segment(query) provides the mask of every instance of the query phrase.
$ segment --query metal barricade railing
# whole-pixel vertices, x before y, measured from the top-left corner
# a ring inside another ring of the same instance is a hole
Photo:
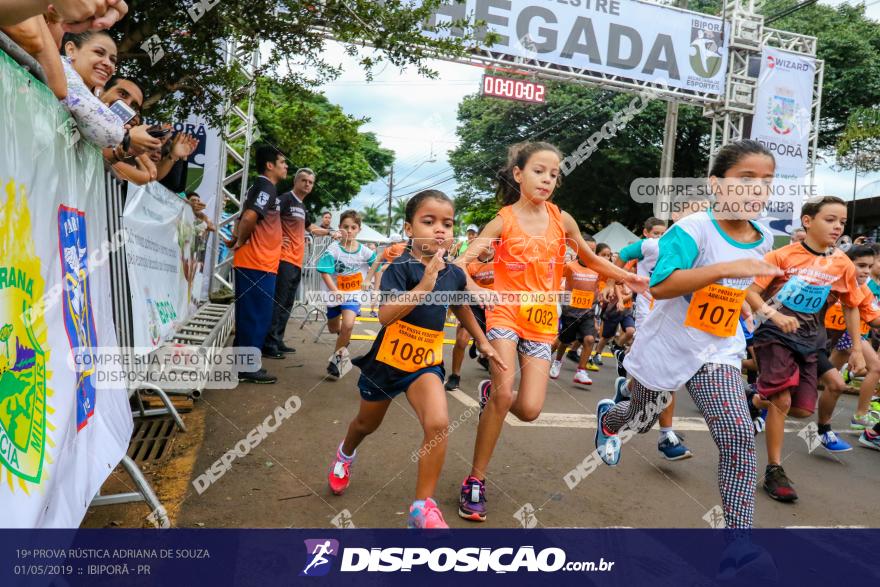
[[[305,250],[300,285],[297,291],[293,308],[291,312],[291,318],[299,311],[304,314],[299,329],[303,329],[310,320],[320,321],[321,325],[313,340],[317,341],[323,333],[326,326],[326,304],[317,300],[313,294],[321,290],[321,278],[317,268],[318,261],[332,241],[331,237],[314,237],[307,234],[305,238]]]

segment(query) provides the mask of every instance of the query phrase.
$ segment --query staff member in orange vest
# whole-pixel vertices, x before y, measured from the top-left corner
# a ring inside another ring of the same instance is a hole
[[[272,146],[261,146],[256,149],[256,164],[259,175],[247,193],[239,220],[233,232],[235,303],[236,332],[234,346],[262,348],[270,325],[277,272],[280,258],[282,235],[276,184],[286,178],[288,166],[284,155]],[[249,372],[238,372],[239,381],[266,384],[275,383],[278,379],[261,369]]]

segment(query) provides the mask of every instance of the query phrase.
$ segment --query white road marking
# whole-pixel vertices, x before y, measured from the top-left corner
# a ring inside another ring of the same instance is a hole
[[[537,419],[531,422],[525,422],[521,421],[511,414],[506,415],[505,422],[511,426],[597,429],[595,414],[571,413],[561,413],[543,412]],[[708,432],[708,428],[703,417],[673,417],[673,429],[680,431],[687,431]],[[478,402],[459,389],[447,393],[469,408],[477,406]],[[786,426],[785,432],[799,432],[803,426]]]
[[[364,328],[362,329],[364,333],[370,336],[377,336],[377,331],[374,330],[369,328]]]

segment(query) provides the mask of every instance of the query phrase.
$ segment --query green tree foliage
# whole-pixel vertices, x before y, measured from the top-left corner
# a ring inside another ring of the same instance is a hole
[[[357,194],[362,186],[374,180],[375,175],[371,167],[381,174],[387,171],[394,159],[393,152],[380,146],[374,133],[361,132],[360,128],[368,120],[355,118],[344,113],[340,107],[329,102],[323,95],[298,88],[293,88],[267,78],[260,78],[255,103],[255,115],[260,135],[259,141],[274,145],[287,155],[290,170],[288,179],[278,185],[279,193],[291,188],[296,168],[305,167],[313,169],[317,177],[314,189],[306,204],[312,210],[335,208],[348,204]]]
[[[386,217],[382,215],[377,205],[367,205],[362,212],[362,219],[364,223],[374,228],[379,229],[385,225],[386,221]]]
[[[860,172],[871,172],[880,170],[880,107],[873,108],[859,108],[850,115],[847,126],[841,136],[837,149],[837,162],[840,167],[851,169],[857,166]]]
[[[555,144],[565,155],[575,152],[580,144],[597,131],[617,112],[627,109],[632,101],[632,96],[573,84],[551,83],[547,85],[547,104],[535,105],[470,96],[461,103],[458,114],[460,145],[449,155],[459,186],[456,209],[469,209],[465,221],[483,224],[492,218],[498,209],[494,198],[496,175],[506,162],[508,146],[524,140],[544,140]],[[651,205],[635,203],[629,196],[629,185],[636,177],[656,177],[658,173],[666,108],[665,102],[655,100],[614,137],[602,142],[592,156],[564,178],[554,196],[555,203],[572,214],[588,232],[595,232],[613,219],[634,227],[652,213]],[[704,174],[706,165],[708,124],[697,108],[681,107],[675,174],[690,177]]]
[[[203,114],[216,123],[219,119],[218,107],[222,104],[224,92],[231,92],[237,102],[246,95],[247,87],[235,70],[226,66],[221,41],[235,38],[241,55],[249,55],[256,49],[261,49],[261,61],[258,74],[271,76],[289,87],[309,87],[339,75],[340,65],[326,60],[326,49],[329,37],[341,41],[350,55],[357,56],[359,47],[372,46],[378,50],[360,58],[360,63],[368,75],[383,62],[397,67],[414,66],[424,75],[435,77],[426,60],[433,56],[463,54],[465,44],[472,40],[472,28],[465,26],[466,38],[439,40],[426,38],[422,33],[425,19],[441,0],[426,0],[417,4],[398,0],[379,2],[368,0],[188,0],[182,2],[155,2],[144,0],[130,0],[128,16],[110,31],[118,43],[121,73],[141,81],[147,93],[145,104],[149,114],[170,116],[173,111],[178,120],[193,112]],[[450,23],[435,28],[441,31],[464,23]]]

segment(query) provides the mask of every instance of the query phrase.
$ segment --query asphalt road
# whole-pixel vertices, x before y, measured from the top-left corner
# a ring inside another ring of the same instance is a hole
[[[227,467],[214,465],[221,474],[199,494],[191,485],[178,518],[178,527],[404,527],[415,484],[416,466],[413,456],[423,435],[413,412],[403,396],[394,401],[381,428],[360,446],[351,483],[344,496],[331,495],[326,478],[334,453],[358,407],[357,368],[337,383],[323,379],[334,338],[326,333],[314,344],[318,323],[289,323],[288,339],[299,351],[283,360],[265,362],[266,367],[281,378],[277,385],[241,385],[233,391],[207,391],[202,399],[207,418],[205,437],[196,462],[194,478],[203,473],[282,406],[296,406],[295,395],[301,406],[245,456],[236,456]],[[469,469],[477,422],[476,385],[486,374],[473,360],[465,359],[461,391],[448,394],[450,428],[448,454],[436,497],[450,527],[709,527],[720,503],[716,480],[717,451],[698,412],[686,391],[678,394],[676,429],[683,432],[694,457],[680,462],[666,462],[657,450],[656,429],[625,444],[618,468],[599,467],[584,477],[571,473],[593,450],[596,401],[613,395],[614,359],[608,359],[590,388],[573,384],[574,364],[566,359],[560,379],[550,383],[542,417],[529,425],[508,418],[492,462],[487,487],[489,518],[483,525],[462,520],[456,515],[459,486]],[[825,526],[880,526],[876,495],[880,482],[880,453],[860,447],[847,426],[855,404],[854,396],[843,396],[832,423],[855,450],[833,456],[820,447],[810,451],[807,441],[798,434],[809,421],[789,421],[783,463],[801,498],[794,504],[776,503],[758,488],[755,520],[758,527]],[[359,321],[355,333],[365,338],[376,334],[378,323]],[[767,463],[763,436],[758,437],[759,473]],[[371,342],[359,339],[352,342],[353,355],[363,353]],[[445,345],[446,367],[451,361],[451,345]],[[447,328],[447,338],[454,338],[454,329]]]

